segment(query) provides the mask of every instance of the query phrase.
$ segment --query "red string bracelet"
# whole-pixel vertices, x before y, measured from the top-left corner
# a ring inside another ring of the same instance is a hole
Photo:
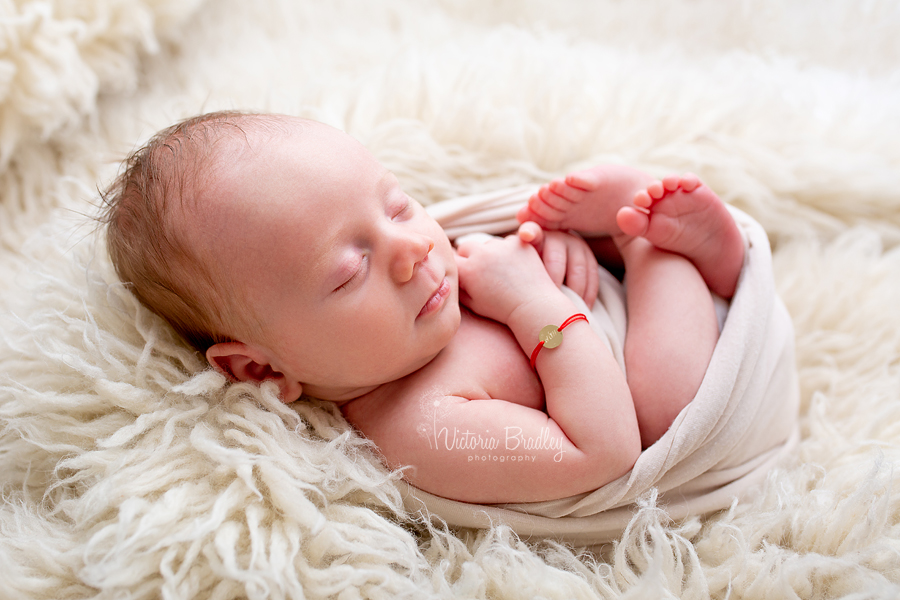
[[[554,325],[548,325],[541,329],[539,336],[539,342],[531,353],[530,362],[532,370],[536,369],[535,363],[540,350],[545,347],[549,349],[558,347],[563,341],[562,330],[572,323],[581,320],[588,321],[585,314],[577,313],[565,320],[558,328]]]

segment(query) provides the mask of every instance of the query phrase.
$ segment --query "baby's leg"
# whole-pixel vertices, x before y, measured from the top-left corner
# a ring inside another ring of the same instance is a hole
[[[554,180],[543,186],[529,200],[526,206],[518,212],[519,222],[534,221],[547,230],[571,229],[587,237],[610,236],[620,232],[615,218],[620,208],[632,206],[636,194],[646,189],[657,180],[635,168],[619,165],[600,165],[586,170],[573,172],[562,178]]]
[[[744,243],[736,224],[722,201],[693,175],[657,181],[635,197],[635,206],[621,208],[617,214],[617,223],[622,233],[613,237],[624,259],[627,285],[628,326],[625,343],[625,359],[628,381],[634,400],[644,446],[653,443],[668,429],[676,415],[696,394],[704,377],[718,338],[718,329],[711,291],[728,298],[733,295],[743,262]]]
[[[737,225],[725,205],[711,189],[700,182],[696,176],[689,174],[684,176],[672,176],[652,184],[634,197],[634,206],[621,207],[617,213],[617,225],[627,236],[641,236],[658,248],[686,256],[696,267],[712,292],[729,299],[734,293],[744,258],[744,243]]]
[[[718,338],[718,326],[711,294],[703,278],[692,262],[685,257],[657,248],[645,238],[624,236],[616,237],[624,261],[627,287],[626,299],[628,318],[624,351],[627,380],[634,401],[643,447],[649,446],[665,433],[677,415],[695,396],[704,377]]]
[[[572,229],[587,236],[611,235],[624,263],[628,290],[626,296],[628,319],[625,347],[627,378],[633,396],[644,446],[652,444],[668,429],[676,415],[693,399],[704,377],[719,335],[711,291],[727,298],[732,297],[743,262],[743,241],[735,222],[720,199],[694,176],[668,177],[661,182],[631,167],[604,165],[571,174],[542,187],[518,214],[519,221],[533,220],[546,229]]]

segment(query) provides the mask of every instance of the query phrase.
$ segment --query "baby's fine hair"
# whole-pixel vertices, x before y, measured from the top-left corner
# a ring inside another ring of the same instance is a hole
[[[159,132],[125,161],[118,176],[103,194],[100,221],[107,226],[107,246],[110,258],[120,279],[129,285],[140,302],[162,317],[195,348],[203,353],[211,345],[231,339],[225,329],[225,315],[234,314],[228,294],[219,293],[216,278],[208,265],[204,265],[192,248],[179,222],[199,196],[214,167],[217,145],[226,140],[246,140],[246,126],[263,116],[237,112],[215,112],[189,118]]]

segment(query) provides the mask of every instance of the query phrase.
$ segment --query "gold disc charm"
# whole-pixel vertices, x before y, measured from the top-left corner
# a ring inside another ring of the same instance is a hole
[[[560,345],[563,339],[563,335],[555,325],[548,325],[543,327],[539,333],[539,340],[544,342],[543,348],[551,349]]]

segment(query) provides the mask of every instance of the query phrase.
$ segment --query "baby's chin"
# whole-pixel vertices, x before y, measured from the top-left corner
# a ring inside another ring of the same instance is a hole
[[[458,331],[461,321],[461,308],[456,289],[454,289],[442,311],[441,318],[441,326],[433,342],[419,355],[411,359],[403,366],[394,372],[394,376],[384,383],[408,376],[423,368],[437,358],[440,354],[451,342]]]

